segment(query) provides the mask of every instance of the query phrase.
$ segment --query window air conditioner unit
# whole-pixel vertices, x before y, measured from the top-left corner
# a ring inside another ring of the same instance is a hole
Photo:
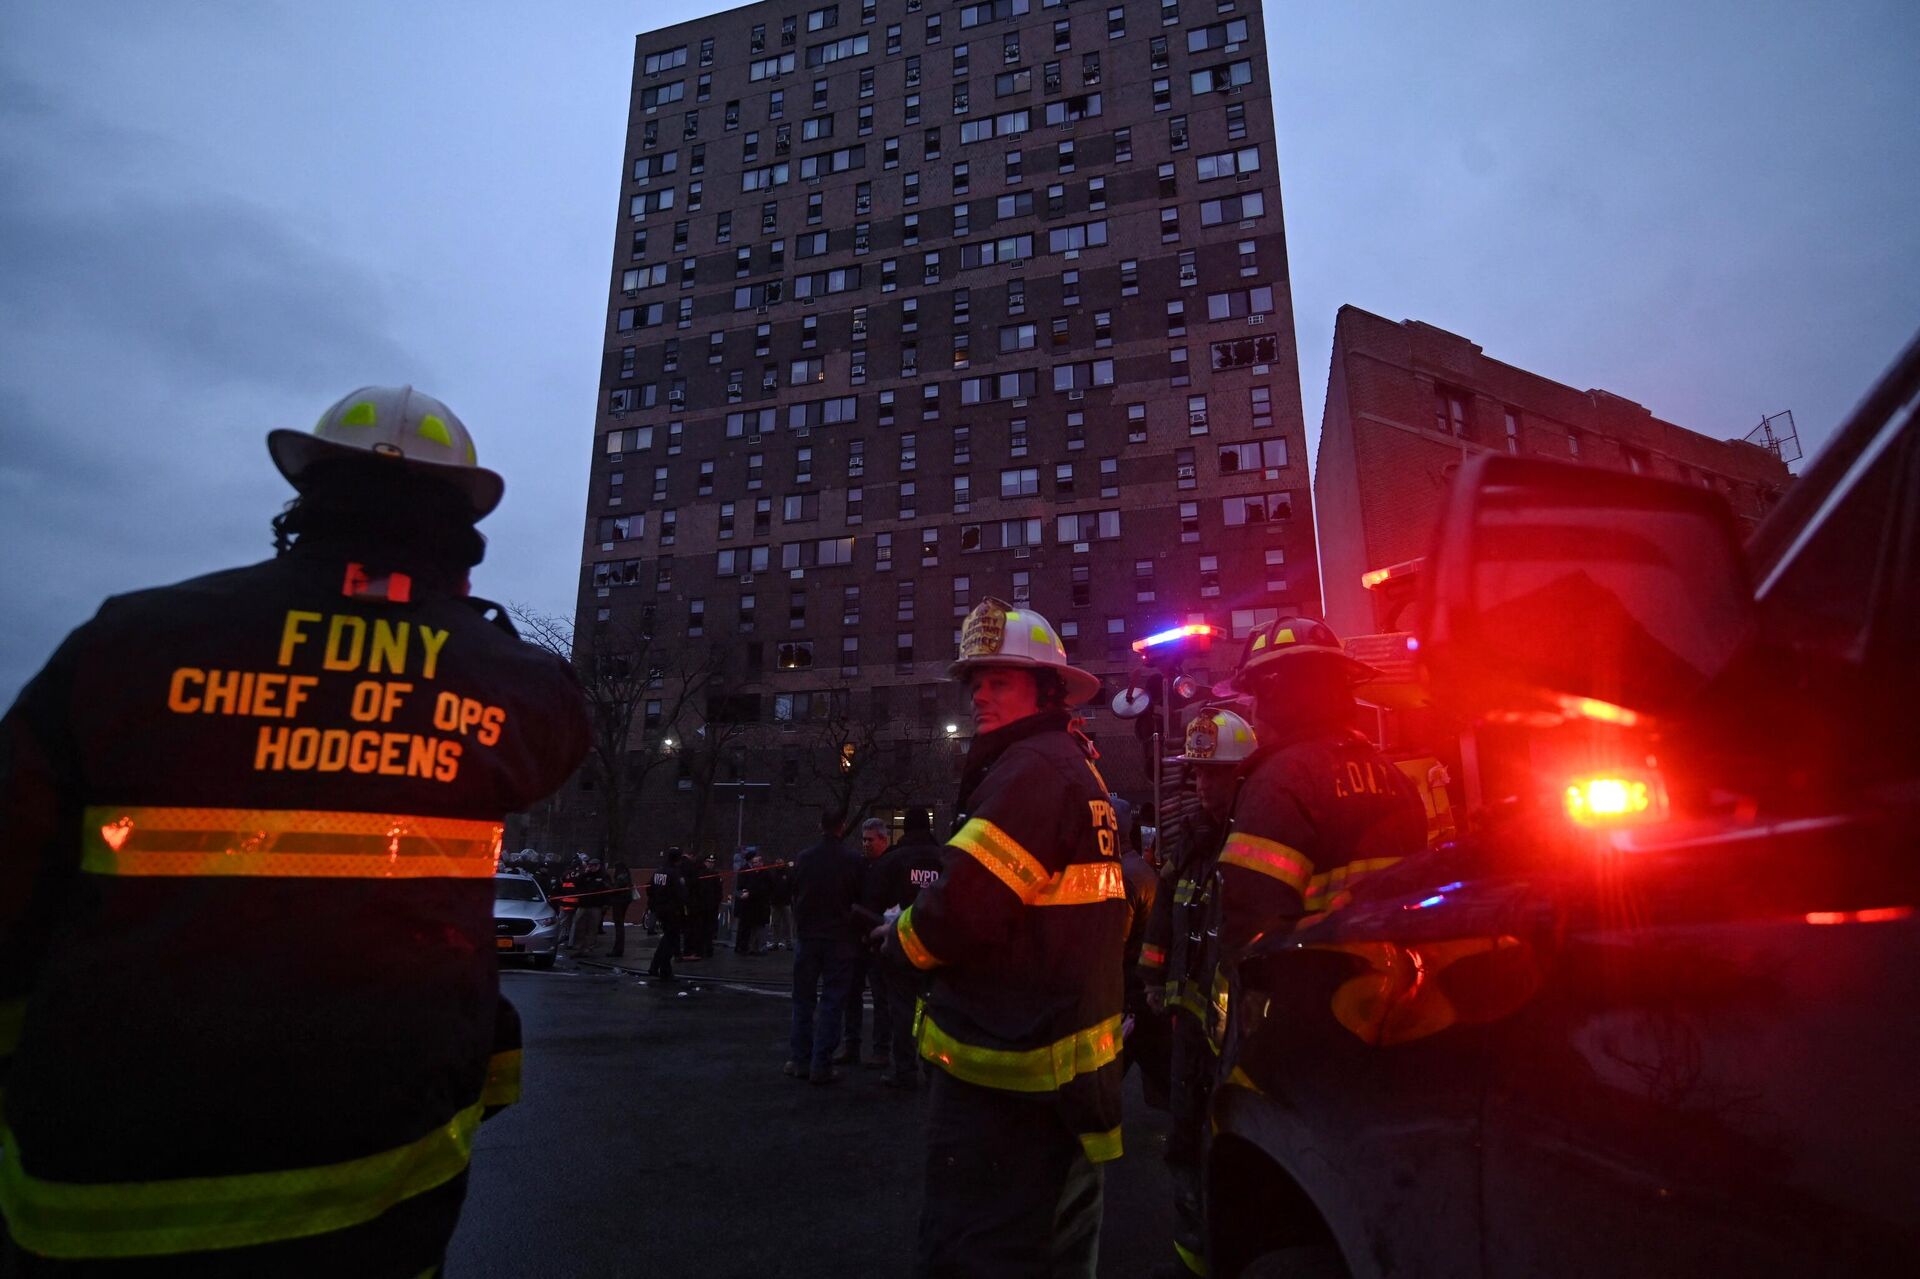
[[[1265,323],[1265,313],[1256,313],[1249,316],[1247,321],[1249,325],[1261,325]]]
[[[1031,547],[1026,545],[1020,545],[1015,550],[1015,558],[1020,559],[1024,559],[1031,558],[1032,552]]]
[[[1068,399],[1071,401],[1079,401],[1085,399],[1085,390],[1075,390],[1068,391]]]
[[[751,573],[746,573],[739,576],[738,580],[741,585],[751,585],[754,581],[754,575]]]

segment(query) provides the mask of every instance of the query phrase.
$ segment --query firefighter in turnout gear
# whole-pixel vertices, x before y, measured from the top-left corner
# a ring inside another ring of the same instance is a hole
[[[1373,675],[1373,669],[1347,656],[1332,630],[1316,619],[1287,617],[1253,630],[1229,683],[1230,692],[1253,696],[1260,748],[1233,804],[1231,826],[1219,858],[1219,935],[1221,959],[1230,961],[1261,937],[1306,926],[1349,902],[1354,885],[1426,846],[1426,809],[1412,781],[1353,728],[1355,684]]]
[[[478,467],[467,430],[443,403],[409,389],[368,387],[343,398],[310,433],[272,431],[270,453],[299,496],[275,522],[277,559],[111,600],[64,642],[0,724],[0,1061],[6,1061],[0,1192],[9,1238],[6,1274],[417,1276],[437,1272],[464,1198],[469,1154],[482,1116],[518,1096],[518,1019],[498,991],[492,881],[504,816],[552,792],[587,750],[585,699],[565,663],[518,639],[495,607],[467,597],[466,577],[485,549],[475,525],[501,498],[501,477]]]
[[[1103,1196],[1100,1165],[1121,1155],[1123,949],[1129,922],[1114,809],[1089,741],[1070,729],[1069,710],[1098,694],[1099,679],[1070,665],[1051,625],[1036,612],[987,598],[968,615],[951,677],[967,682],[976,730],[964,767],[957,806],[961,824],[944,848],[944,872],[883,935],[889,952],[934,975],[919,1032],[920,1053],[935,1066],[929,1105],[926,1192],[919,1232],[916,1273],[923,1276],[1093,1276]]]
[[[1201,1192],[1202,1158],[1220,1029],[1213,1015],[1214,949],[1207,934],[1218,856],[1237,789],[1254,760],[1257,742],[1254,729],[1236,710],[1207,707],[1188,724],[1181,763],[1187,765],[1195,782],[1195,794],[1178,796],[1185,835],[1179,859],[1162,870],[1171,883],[1158,894],[1139,965],[1147,987],[1173,1009],[1170,1079],[1173,1122],[1165,1157],[1175,1186],[1175,1249],[1181,1268],[1195,1274],[1207,1274]]]

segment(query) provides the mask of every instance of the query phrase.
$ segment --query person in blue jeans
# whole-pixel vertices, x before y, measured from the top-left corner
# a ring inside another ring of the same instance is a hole
[[[853,912],[863,883],[860,855],[842,846],[845,816],[835,810],[821,813],[821,841],[798,856],[793,869],[793,915],[796,944],[793,986],[793,1016],[789,1059],[783,1067],[785,1074],[824,1086],[841,1076],[831,1060],[841,1038],[844,1011],[860,946],[859,931]]]

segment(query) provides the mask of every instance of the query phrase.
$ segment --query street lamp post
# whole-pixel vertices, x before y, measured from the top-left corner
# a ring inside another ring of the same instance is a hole
[[[743,847],[744,815],[744,805],[748,788],[764,788],[772,786],[772,782],[733,781],[712,783],[713,788],[732,788],[737,790],[736,852]]]

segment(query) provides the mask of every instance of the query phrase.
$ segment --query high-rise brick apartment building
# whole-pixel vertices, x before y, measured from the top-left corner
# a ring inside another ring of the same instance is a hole
[[[771,784],[715,794],[717,842],[802,839],[815,804],[851,777],[855,805],[951,804],[953,758],[970,730],[958,687],[944,682],[961,617],[984,596],[1029,603],[1054,621],[1075,661],[1110,676],[1133,669],[1131,641],[1199,615],[1239,631],[1277,610],[1317,609],[1319,594],[1262,18],[1255,0],[844,0],[751,5],[639,36],[612,273],[577,622],[580,641],[637,628],[709,657],[711,684],[670,724],[675,664],[667,664],[633,747],[679,755],[647,779],[649,838],[686,837],[713,780]],[[1133,733],[1099,706],[1091,726],[1123,791],[1141,785]]]
[[[1419,321],[1394,322],[1348,305],[1338,313],[1314,483],[1328,620],[1343,637],[1405,628],[1404,597],[1363,587],[1362,576],[1424,556],[1447,480],[1461,459],[1475,452],[1502,451],[1666,477],[1720,490],[1744,526],[1751,528],[1793,480],[1778,453],[1743,440],[1716,440],[1654,417],[1647,408],[1605,390],[1578,390],[1493,359],[1467,339]]]

